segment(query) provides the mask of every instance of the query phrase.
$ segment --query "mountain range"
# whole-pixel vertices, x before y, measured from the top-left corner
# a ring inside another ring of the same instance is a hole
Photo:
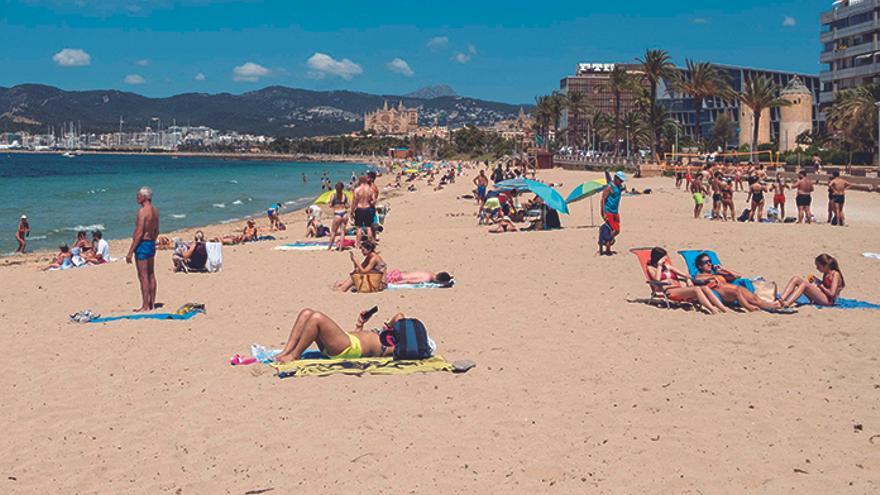
[[[401,102],[408,107],[419,107],[419,124],[458,127],[466,124],[485,125],[517,116],[521,106],[457,96],[449,86],[442,85],[430,87],[407,95],[378,95],[348,91],[317,91],[275,86],[241,94],[220,93],[216,94],[188,93],[162,98],[150,98],[133,93],[114,90],[66,91],[55,87],[36,84],[22,84],[10,88],[0,87],[0,130],[44,133],[52,126],[58,131],[65,123],[74,122],[85,132],[101,133],[118,131],[122,119],[124,132],[142,131],[147,126],[156,127],[159,118],[165,128],[176,120],[178,125],[202,125],[223,131],[232,131],[281,137],[301,137],[338,134],[361,130],[363,126],[363,114],[381,108],[386,101],[392,106]]]

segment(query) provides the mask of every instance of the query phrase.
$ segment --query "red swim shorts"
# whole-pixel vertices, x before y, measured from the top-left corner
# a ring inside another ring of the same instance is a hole
[[[779,204],[780,203],[784,204],[785,202],[785,195],[783,194],[776,194],[773,199],[775,204]]]
[[[620,214],[606,212],[604,218],[609,227],[614,231],[620,232],[621,227],[620,224]]]

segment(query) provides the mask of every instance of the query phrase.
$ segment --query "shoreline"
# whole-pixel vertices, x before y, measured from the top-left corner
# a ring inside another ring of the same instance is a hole
[[[235,159],[263,161],[290,161],[313,162],[340,163],[362,162],[378,166],[389,158],[366,155],[351,155],[293,154],[263,153],[231,152],[199,152],[177,151],[137,151],[115,150],[34,150],[9,149],[0,150],[0,154],[43,155],[60,155],[66,152],[71,151],[79,154],[79,156],[94,155],[123,156],[156,156],[179,157],[197,157],[221,159]]]

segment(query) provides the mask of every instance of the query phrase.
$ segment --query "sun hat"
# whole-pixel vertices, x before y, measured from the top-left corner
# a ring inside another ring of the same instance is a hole
[[[618,171],[615,173],[615,177],[619,178],[622,182],[625,182],[626,180],[626,174],[622,171]]]

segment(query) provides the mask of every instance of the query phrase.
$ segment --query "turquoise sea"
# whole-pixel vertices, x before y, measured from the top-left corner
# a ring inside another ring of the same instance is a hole
[[[311,163],[192,157],[150,156],[85,155],[69,158],[56,154],[26,154],[0,153],[0,255],[11,254],[17,246],[14,235],[21,215],[26,213],[30,222],[31,232],[28,242],[28,251],[39,249],[56,249],[60,244],[73,242],[77,230],[101,229],[107,239],[125,238],[132,234],[134,216],[138,207],[135,198],[136,191],[145,184],[154,190],[154,203],[160,212],[162,232],[209,224],[239,220],[250,216],[265,217],[265,209],[277,202],[284,204],[284,211],[291,211],[305,206],[321,193],[321,177],[325,170],[331,180],[348,183],[353,172],[358,173],[370,168],[365,164],[339,163]]]

